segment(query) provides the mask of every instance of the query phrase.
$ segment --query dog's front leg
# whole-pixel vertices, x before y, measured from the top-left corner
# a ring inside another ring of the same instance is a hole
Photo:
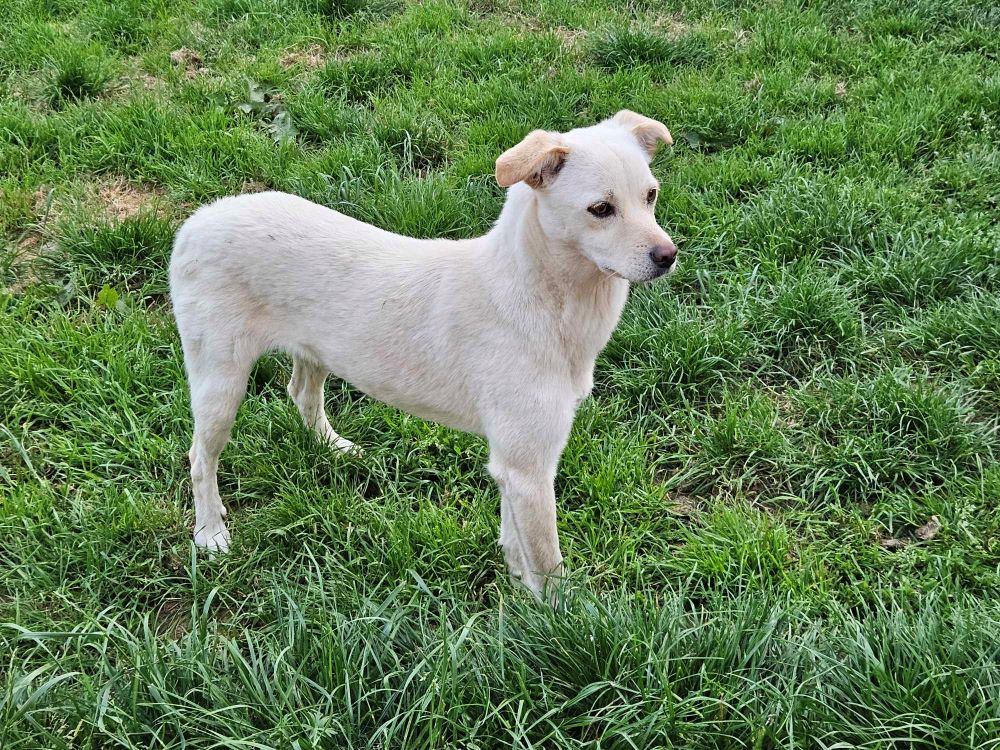
[[[562,573],[562,557],[559,545],[556,522],[556,507],[552,476],[545,475],[533,468],[527,468],[498,460],[493,457],[488,468],[500,488],[501,508],[500,542],[512,578],[518,579],[540,599],[545,598],[547,584]]]
[[[550,420],[539,420],[537,412],[532,423],[519,430],[511,430],[509,421],[502,435],[489,435],[490,451],[489,471],[499,487],[501,498],[501,517],[500,540],[512,578],[518,579],[541,600],[547,598],[546,586],[551,587],[562,573],[562,559],[557,532],[554,481],[558,461],[568,435],[572,415]]]

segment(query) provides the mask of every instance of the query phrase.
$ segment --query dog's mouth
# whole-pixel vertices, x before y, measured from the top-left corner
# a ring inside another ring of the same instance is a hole
[[[629,279],[614,270],[602,265],[597,265],[598,269],[605,275],[610,277],[628,281],[632,281]]]
[[[657,268],[653,271],[651,276],[645,279],[644,282],[651,282],[672,274],[676,271],[678,263],[674,262],[671,265],[665,268]]]
[[[607,277],[621,279],[630,283],[641,284],[649,283],[668,275],[675,271],[677,264],[675,263],[668,268],[664,269],[655,269],[650,276],[640,279],[635,279],[627,277],[612,269],[602,265],[597,266],[599,271]]]

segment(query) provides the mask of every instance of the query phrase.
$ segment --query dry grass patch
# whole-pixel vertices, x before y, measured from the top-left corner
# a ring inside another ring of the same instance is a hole
[[[264,182],[257,180],[248,180],[243,182],[240,193],[257,193],[269,191],[273,189],[272,186]]]
[[[677,16],[676,15],[658,15],[652,21],[652,26],[658,30],[664,32],[669,39],[675,40],[685,35],[690,32],[692,27],[682,19]]]
[[[146,212],[161,214],[164,210],[162,189],[148,184],[134,185],[121,176],[115,176],[110,178],[98,180],[88,186],[85,195],[86,202],[94,206],[109,219],[117,221],[130,218]]]
[[[322,66],[326,61],[328,56],[326,51],[319,44],[312,44],[305,48],[293,49],[288,50],[282,54],[279,60],[280,65],[286,70],[294,68],[302,68],[306,70],[313,70]]]
[[[210,72],[208,68],[203,65],[204,61],[202,56],[199,52],[186,48],[180,48],[169,53],[171,62],[174,66],[182,71],[187,79],[192,79]]]
[[[558,26],[551,29],[551,33],[555,35],[560,41],[562,47],[567,50],[574,50],[580,41],[586,38],[587,34],[586,30],[575,28],[571,28],[563,26]]]

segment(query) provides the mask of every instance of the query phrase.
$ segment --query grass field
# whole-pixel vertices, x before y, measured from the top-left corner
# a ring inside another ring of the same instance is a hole
[[[1000,11],[989,0],[802,0],[798,2],[455,0],[0,0],[0,740],[0,748],[1000,748]],[[206,561],[192,552],[186,455],[191,425],[178,337],[170,313],[165,272],[173,232],[195,205],[229,193],[273,188],[296,193],[397,232],[462,238],[487,231],[504,199],[491,174],[496,156],[533,128],[563,129],[592,123],[626,107],[663,120],[676,140],[652,165],[662,184],[659,218],[681,245],[681,270],[664,283],[635,289],[621,325],[598,364],[594,395],[581,409],[557,479],[561,541],[572,576],[561,611],[539,606],[509,583],[497,545],[499,501],[486,473],[485,443],[384,407],[333,380],[326,391],[335,429],[366,448],[363,461],[330,454],[304,429],[284,390],[291,365],[277,356],[258,364],[219,477],[236,531],[231,555]]]

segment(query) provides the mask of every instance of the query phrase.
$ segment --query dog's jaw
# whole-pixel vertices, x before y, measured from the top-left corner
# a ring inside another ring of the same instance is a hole
[[[605,275],[631,283],[631,280],[626,278],[616,271],[608,267],[600,265],[597,265],[598,270]]]

